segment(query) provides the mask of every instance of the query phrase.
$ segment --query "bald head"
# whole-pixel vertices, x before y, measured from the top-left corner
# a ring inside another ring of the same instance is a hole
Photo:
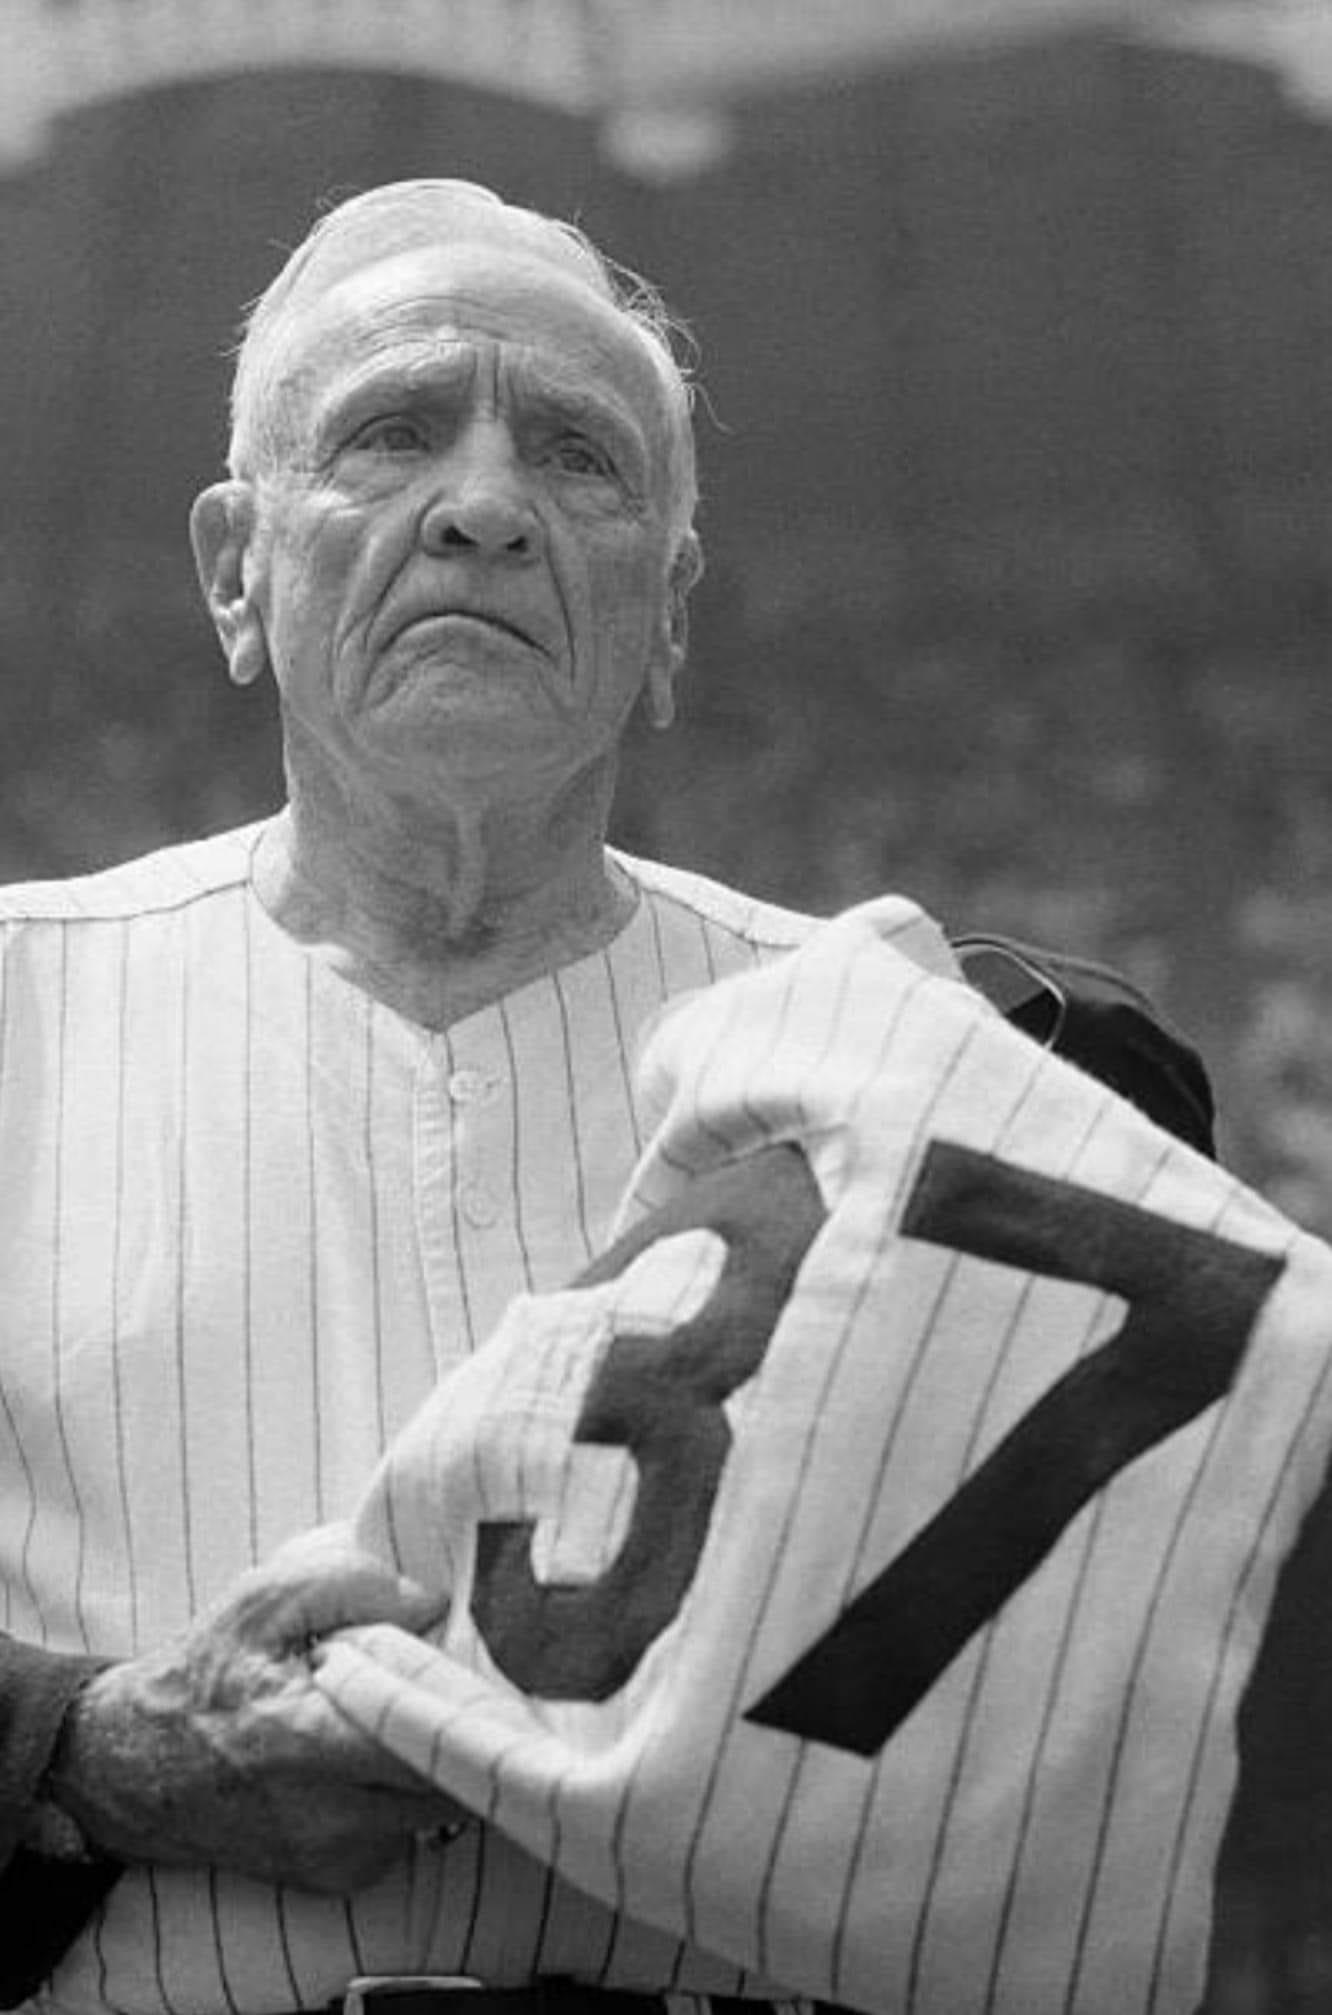
[[[422,248],[474,244],[511,249],[526,259],[543,261],[609,303],[633,330],[657,376],[668,421],[667,485],[675,534],[680,538],[691,527],[697,494],[689,388],[671,345],[673,321],[650,285],[603,256],[577,227],[512,204],[480,185],[458,180],[434,179],[387,184],[350,199],[323,215],[261,296],[248,319],[237,360],[232,393],[230,464],[233,474],[250,479],[280,466],[287,451],[287,426],[278,365],[282,334],[290,320],[346,279],[369,266]]]

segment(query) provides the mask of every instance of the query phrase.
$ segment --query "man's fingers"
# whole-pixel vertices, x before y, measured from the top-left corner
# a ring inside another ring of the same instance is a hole
[[[416,1634],[440,1618],[443,1605],[419,1586],[369,1558],[347,1562],[294,1590],[291,1604],[283,1612],[283,1626],[289,1638],[321,1637],[346,1626],[371,1623],[391,1623]]]
[[[278,1550],[269,1561],[243,1578],[228,1601],[229,1622],[250,1645],[282,1653],[310,1638],[321,1637],[348,1625],[387,1622],[417,1634],[438,1620],[447,1604],[445,1597],[430,1593],[358,1545],[345,1525],[330,1525],[300,1536]]]

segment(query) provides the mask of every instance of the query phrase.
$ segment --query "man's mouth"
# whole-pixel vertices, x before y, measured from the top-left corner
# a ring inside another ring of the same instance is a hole
[[[448,607],[427,610],[411,618],[401,626],[398,636],[419,627],[446,624],[463,624],[507,636],[530,649],[539,648],[536,638],[512,619],[496,611],[457,607]]]

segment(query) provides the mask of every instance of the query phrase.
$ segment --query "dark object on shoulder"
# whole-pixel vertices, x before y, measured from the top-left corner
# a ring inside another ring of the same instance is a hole
[[[952,942],[965,977],[1016,1026],[1121,1094],[1151,1119],[1203,1154],[1215,1158],[1215,1107],[1210,1083],[1200,1055],[1137,987],[1114,971],[1093,961],[1044,951],[1004,937],[967,933]]]

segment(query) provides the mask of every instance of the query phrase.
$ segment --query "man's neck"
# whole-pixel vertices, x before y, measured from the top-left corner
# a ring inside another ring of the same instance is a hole
[[[389,812],[370,820],[351,811],[331,818],[307,797],[295,791],[287,809],[264,832],[254,858],[253,883],[257,897],[275,922],[343,977],[408,1019],[441,1030],[528,982],[604,947],[628,922],[636,901],[630,884],[607,864],[601,827],[581,821],[573,834],[527,831],[528,820],[435,814],[427,830],[414,820],[409,829]]]

